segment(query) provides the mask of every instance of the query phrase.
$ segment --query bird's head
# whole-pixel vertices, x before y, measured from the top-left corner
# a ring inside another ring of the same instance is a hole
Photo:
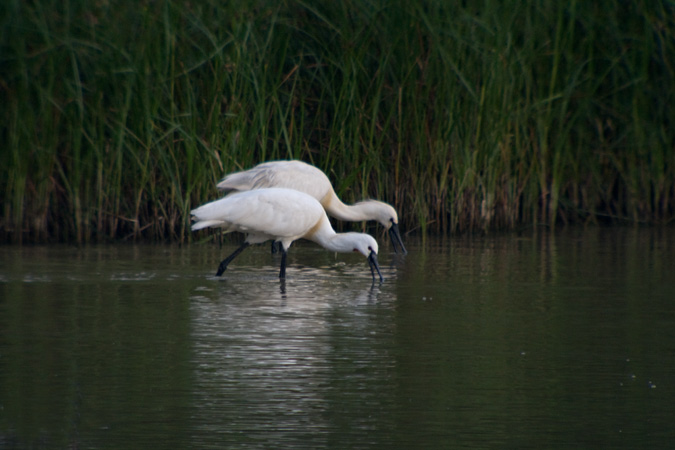
[[[379,277],[381,283],[383,278],[380,270],[378,260],[377,261],[378,246],[377,242],[371,235],[359,233],[354,233],[354,238],[353,242],[354,246],[354,251],[363,254],[368,260],[371,271],[373,277],[373,281],[375,281],[375,271]]]
[[[376,256],[378,252],[378,245],[376,240],[371,236],[367,234],[361,233],[354,233],[353,246],[354,246],[353,251],[358,252],[365,256],[365,257],[369,257],[373,252]]]
[[[374,200],[369,200],[358,203],[359,207],[367,210],[371,217],[376,220],[387,229],[395,252],[397,253],[408,254],[402,241],[398,225],[398,215],[395,209],[390,205],[386,203]]]

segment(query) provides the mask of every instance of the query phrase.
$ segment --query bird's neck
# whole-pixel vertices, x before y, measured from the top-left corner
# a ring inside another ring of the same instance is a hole
[[[353,242],[349,240],[347,236],[350,233],[336,233],[333,229],[327,217],[324,214],[321,219],[310,232],[303,237],[322,245],[326,250],[337,252],[350,252],[354,250]]]
[[[372,213],[374,202],[368,201],[360,202],[353,205],[346,205],[339,199],[332,189],[321,202],[328,213],[333,217],[339,220],[348,221],[358,221],[373,220],[373,213]]]

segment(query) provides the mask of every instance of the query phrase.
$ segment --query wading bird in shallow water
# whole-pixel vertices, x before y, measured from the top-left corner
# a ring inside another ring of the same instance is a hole
[[[318,200],[329,215],[337,219],[347,221],[360,221],[375,220],[382,224],[388,231],[395,252],[407,253],[402,241],[398,225],[398,216],[396,210],[389,204],[374,200],[367,200],[351,205],[344,204],[337,196],[326,174],[319,169],[301,161],[293,160],[291,161],[274,161],[262,163],[248,170],[230,174],[217,184],[217,189],[225,191],[247,191],[264,188],[287,188],[303,192]]]
[[[236,231],[246,233],[246,238],[243,244],[220,263],[216,276],[220,276],[235,257],[250,245],[264,242],[270,239],[280,243],[282,255],[279,277],[285,279],[287,252],[293,241],[302,238],[314,241],[330,251],[341,252],[359,252],[367,257],[374,282],[376,270],[381,282],[383,280],[377,260],[378,245],[375,239],[367,234],[351,232],[347,233],[336,233],[331,226],[324,210],[318,201],[305,193],[291,189],[277,188],[269,188],[234,193],[220,199],[201,206],[191,211],[195,222],[192,226],[193,231],[209,227],[217,227],[224,228],[226,232]]]

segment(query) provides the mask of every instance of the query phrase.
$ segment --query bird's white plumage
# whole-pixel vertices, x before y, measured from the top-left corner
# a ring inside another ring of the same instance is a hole
[[[246,191],[264,188],[277,187],[297,190],[305,193],[320,201],[330,193],[333,189],[330,181],[323,171],[302,161],[293,160],[289,161],[273,161],[260,164],[248,170],[229,174],[223,180],[217,184],[217,189],[225,191]]]
[[[281,242],[286,251],[294,240],[305,238],[316,242],[330,250],[338,252],[358,251],[367,257],[373,252],[377,255],[378,247],[377,242],[369,235],[361,233],[335,233],[320,203],[313,197],[300,191],[283,188],[268,188],[234,193],[215,201],[206,204],[191,211],[195,221],[191,229],[196,230],[208,227],[220,227],[228,231],[237,231],[247,233],[246,241],[252,244],[260,243],[271,239]]]
[[[198,220],[191,229],[195,230],[207,227],[221,227],[229,231],[235,231],[270,236],[265,240],[273,238],[298,238],[315,224],[323,213],[321,206],[309,196],[299,196],[295,190],[289,192],[274,190],[255,190],[236,193],[206,204],[192,211],[193,216]]]
[[[358,221],[375,220],[379,222],[387,229],[398,222],[398,214],[390,204],[374,200],[367,200],[351,205],[344,204],[336,195],[330,181],[324,172],[317,168],[301,161],[292,160],[290,161],[274,161],[262,163],[248,170],[230,174],[217,184],[217,188],[224,191],[247,191],[256,189],[277,187],[297,190],[306,193],[319,201],[329,215],[341,220],[350,221]]]

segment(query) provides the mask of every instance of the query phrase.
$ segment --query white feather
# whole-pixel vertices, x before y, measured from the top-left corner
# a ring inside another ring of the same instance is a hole
[[[255,244],[270,240],[280,241],[285,253],[294,240],[304,238],[314,241],[329,250],[337,252],[348,252],[357,251],[367,257],[372,267],[376,267],[379,273],[376,256],[378,251],[378,245],[375,239],[368,234],[358,233],[336,233],[331,226],[324,210],[319,202],[309,195],[296,190],[281,188],[268,188],[234,193],[220,199],[201,206],[191,211],[194,222],[191,230],[197,230],[209,227],[219,227],[228,232],[236,231],[246,233],[246,243]],[[232,258],[228,258],[226,264],[221,263],[222,268],[218,274],[222,272]],[[285,260],[282,260],[282,274],[285,273]]]
[[[398,222],[398,216],[396,210],[389,204],[374,200],[367,200],[351,205],[344,204],[336,195],[330,181],[324,172],[317,168],[301,161],[293,160],[289,161],[274,161],[262,163],[248,170],[230,174],[217,184],[217,189],[225,191],[247,191],[257,189],[275,187],[293,189],[306,193],[319,201],[329,215],[338,219],[348,221],[360,221],[375,220],[379,222],[387,229]]]

